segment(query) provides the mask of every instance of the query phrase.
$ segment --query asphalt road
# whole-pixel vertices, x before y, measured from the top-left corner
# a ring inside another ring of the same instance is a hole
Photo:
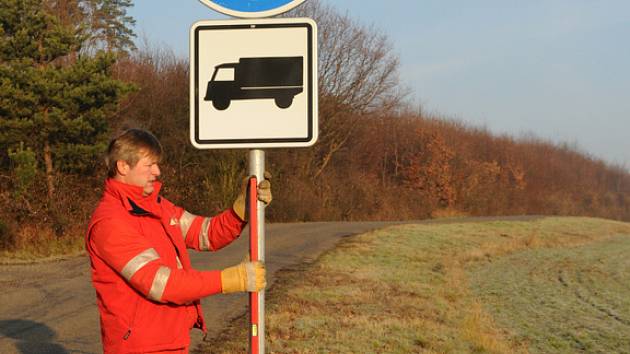
[[[95,293],[91,285],[88,257],[84,256],[62,261],[25,265],[0,265],[0,354],[18,353],[101,353],[99,324]],[[344,237],[391,225],[387,222],[355,222],[351,223],[322,222],[312,223],[270,224],[266,230],[266,258],[269,286],[273,283],[275,273],[280,269],[316,259],[321,253],[332,248]],[[247,294],[229,294],[209,297],[202,300],[210,338],[232,319],[245,313],[247,304]],[[199,253],[191,251],[192,264],[197,269],[219,269],[238,263],[247,252],[247,232],[237,241],[216,253]],[[201,332],[196,329],[190,333],[194,344],[201,342]]]

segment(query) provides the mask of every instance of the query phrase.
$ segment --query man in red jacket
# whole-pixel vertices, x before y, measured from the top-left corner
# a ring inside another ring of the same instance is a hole
[[[160,174],[158,163],[162,154],[162,148],[158,140],[149,132],[131,128],[110,142],[107,152],[108,177],[105,182],[105,190],[89,224],[86,243],[91,262],[93,284],[96,290],[104,353],[187,353],[190,341],[189,330],[194,327],[206,330],[199,298],[219,293],[258,291],[266,286],[264,265],[259,262],[245,262],[223,270],[201,271],[193,270],[186,248],[204,251],[215,251],[229,244],[239,236],[245,225],[245,188],[231,208],[213,217],[202,217],[187,212],[159,195],[161,183],[157,180]],[[266,179],[258,185],[259,199],[266,203],[271,201],[270,182]]]

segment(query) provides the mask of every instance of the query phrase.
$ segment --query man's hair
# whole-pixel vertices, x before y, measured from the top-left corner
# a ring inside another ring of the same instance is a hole
[[[156,137],[148,131],[139,129],[132,128],[125,131],[110,141],[105,160],[108,172],[108,177],[112,178],[116,176],[117,172],[117,161],[121,160],[134,167],[141,158],[148,155],[157,159],[161,159],[162,153],[162,146]]]

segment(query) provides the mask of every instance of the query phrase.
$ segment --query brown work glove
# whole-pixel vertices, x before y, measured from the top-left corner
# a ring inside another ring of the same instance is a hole
[[[271,173],[265,170],[264,175],[264,179],[258,184],[257,188],[258,200],[262,201],[267,205],[269,205],[273,199],[271,189]]]
[[[249,176],[244,179],[241,186],[241,190],[238,196],[234,202],[232,207],[234,211],[242,220],[247,221],[246,208],[246,198],[249,179],[253,176]],[[265,170],[264,175],[264,180],[259,183],[257,189],[258,199],[268,205],[272,201],[271,184],[270,182],[271,174]]]
[[[252,262],[244,261],[237,265],[224,269],[221,273],[222,291],[223,293],[244,292],[256,292],[266,288],[266,270],[263,262]]]

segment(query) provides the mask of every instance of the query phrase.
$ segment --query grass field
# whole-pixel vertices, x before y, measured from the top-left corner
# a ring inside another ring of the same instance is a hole
[[[591,218],[544,218],[530,221],[515,221],[402,225],[352,237],[308,267],[281,272],[277,284],[267,292],[267,352],[274,353],[573,353],[577,352],[610,353],[630,352],[630,256],[630,224]],[[229,329],[198,351],[210,353],[230,353],[247,352],[246,318],[233,321]]]
[[[74,229],[70,236],[58,237],[53,233],[48,230],[39,230],[31,226],[26,226],[21,228],[17,238],[17,242],[14,249],[6,250],[0,250],[0,264],[25,264],[35,262],[58,260],[74,257],[85,253],[85,245],[84,237],[75,235],[82,235],[86,232],[80,226]]]
[[[562,352],[567,353],[583,352],[594,353],[630,353],[630,237],[624,235],[577,247],[530,250],[502,258],[490,264],[474,268],[469,274],[474,292],[486,306],[498,325],[509,330],[517,341],[528,344],[531,352],[548,353]]]

